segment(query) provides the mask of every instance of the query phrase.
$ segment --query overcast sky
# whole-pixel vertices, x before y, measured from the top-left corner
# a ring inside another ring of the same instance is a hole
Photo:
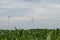
[[[21,28],[19,27],[22,24],[22,25],[25,25],[24,27],[22,27],[22,28],[26,28],[27,29],[27,28],[46,28],[46,27],[48,28],[60,28],[59,26],[60,26],[60,0],[0,0],[0,25],[1,27],[0,28],[4,28],[4,26],[7,26],[8,25],[8,16],[11,16],[9,20],[10,20],[10,25],[15,26],[13,24],[17,24],[17,26],[18,28]],[[32,17],[34,19],[34,22],[33,25],[36,25],[32,27],[32,26],[30,26],[28,27],[27,25],[24,24],[26,24],[29,23],[31,25],[32,24],[31,21],[32,20]],[[45,27],[42,27],[42,26],[45,26]],[[25,27],[26,25],[27,27]],[[47,27],[48,25],[49,27]],[[2,26],[3,26],[3,27]],[[6,28],[7,28],[7,27]],[[8,28],[9,28],[9,27]]]

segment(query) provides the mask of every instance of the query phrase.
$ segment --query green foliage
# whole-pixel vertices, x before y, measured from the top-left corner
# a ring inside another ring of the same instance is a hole
[[[60,30],[58,29],[56,30],[52,29],[54,30],[50,29],[51,30],[47,29],[37,29],[25,30],[18,30],[16,27],[15,30],[0,30],[0,40],[60,40]]]

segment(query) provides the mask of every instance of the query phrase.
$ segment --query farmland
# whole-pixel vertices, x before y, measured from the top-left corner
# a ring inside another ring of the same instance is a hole
[[[25,30],[19,29],[21,30],[14,29],[16,30],[0,30],[0,40],[60,40],[60,30],[58,29],[54,30],[56,29],[33,29]]]

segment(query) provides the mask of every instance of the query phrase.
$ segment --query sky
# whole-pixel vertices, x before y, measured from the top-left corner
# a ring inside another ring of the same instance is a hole
[[[15,28],[12,26],[16,26],[18,28],[29,29],[34,28],[32,29],[39,28],[49,28],[47,29],[54,28],[60,28],[59,25],[60,27],[60,0],[0,0],[0,29],[13,29]],[[8,25],[8,16],[10,16],[9,21],[9,28]],[[32,21],[33,18],[33,23]]]

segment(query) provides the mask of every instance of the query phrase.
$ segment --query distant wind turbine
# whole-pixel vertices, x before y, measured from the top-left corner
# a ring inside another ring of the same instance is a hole
[[[31,21],[32,23],[32,28],[33,26],[34,18],[33,20],[33,17]]]
[[[10,16],[8,16],[8,27],[10,27],[9,23],[10,21]]]

